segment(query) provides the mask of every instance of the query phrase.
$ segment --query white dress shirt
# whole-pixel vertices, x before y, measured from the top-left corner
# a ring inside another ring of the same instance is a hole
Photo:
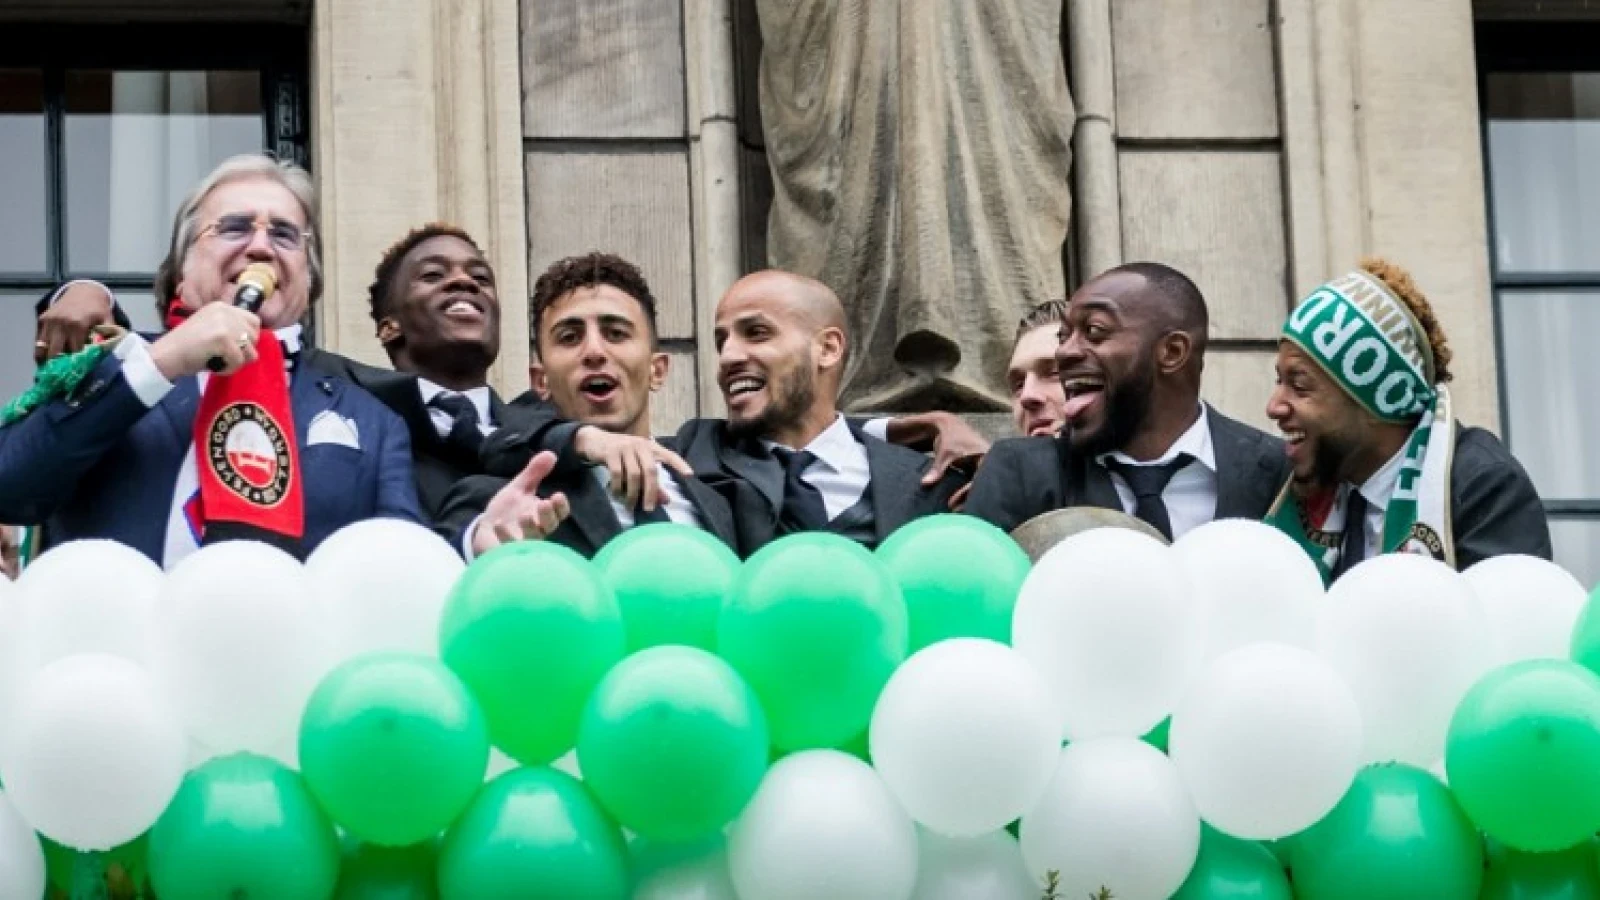
[[[802,449],[813,454],[817,459],[801,473],[801,478],[820,492],[829,520],[833,519],[859,502],[870,482],[870,468],[865,447],[857,440],[842,415],[837,415],[833,423]],[[762,444],[769,450],[782,445],[763,439]]]
[[[1398,477],[1405,455],[1404,446],[1358,488],[1346,485],[1347,490],[1351,489],[1358,490],[1368,504],[1363,526],[1364,550],[1362,558],[1366,559],[1381,553],[1384,523],[1388,503],[1397,485]]]
[[[1174,474],[1161,494],[1162,500],[1167,509],[1175,540],[1193,528],[1213,520],[1216,514],[1218,485],[1217,468],[1206,405],[1202,403],[1196,420],[1157,460],[1137,461],[1119,450],[1097,456],[1096,460],[1103,466],[1108,459],[1132,466],[1151,466],[1168,464],[1181,453],[1187,453],[1194,461]],[[1109,472],[1125,513],[1133,515],[1138,501],[1132,489],[1116,471]]]
[[[430,404],[432,399],[441,394],[463,396],[471,402],[478,415],[479,428],[482,434],[488,436],[496,430],[491,416],[490,389],[486,385],[464,391],[452,391],[419,376],[417,382],[422,401],[441,440],[447,438],[454,425],[454,420],[450,414]]]
[[[656,463],[659,486],[667,497],[665,510],[670,522],[703,527],[698,511],[679,484],[674,473],[662,463]],[[607,493],[614,513],[623,529],[631,528],[635,524],[633,510],[609,492],[610,476],[609,470],[603,466],[594,466],[589,470]]]

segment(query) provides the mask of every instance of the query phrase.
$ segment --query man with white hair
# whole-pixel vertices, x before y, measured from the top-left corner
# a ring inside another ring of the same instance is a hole
[[[171,296],[168,331],[154,340],[128,333],[49,362],[29,392],[0,411],[0,521],[44,525],[44,546],[85,538],[114,538],[169,567],[200,545],[233,538],[262,539],[302,556],[343,525],[380,515],[419,520],[406,427],[395,414],[347,380],[301,364],[301,318],[320,293],[322,281],[314,189],[306,171],[259,154],[228,159],[201,182],[180,206],[174,222],[165,289]],[[232,304],[247,269],[276,285],[255,313]]]

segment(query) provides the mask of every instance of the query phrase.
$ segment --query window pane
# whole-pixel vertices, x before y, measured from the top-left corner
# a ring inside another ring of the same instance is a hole
[[[1600,167],[1594,163],[1600,156],[1600,73],[1489,73],[1487,82],[1488,150],[1497,262],[1500,272],[1600,271]]]
[[[1513,291],[1501,291],[1499,314],[1505,355],[1502,364],[1506,396],[1507,429],[1513,453],[1525,465],[1544,499],[1600,498],[1600,455],[1592,450],[1600,445],[1600,401],[1594,389],[1600,382],[1600,356],[1590,344],[1600,325],[1600,293]]]
[[[6,403],[24,391],[32,383],[35,366],[33,360],[35,332],[34,305],[44,291],[0,291],[0,405]]]
[[[163,318],[155,308],[154,294],[149,291],[135,291],[119,289],[115,292],[120,306],[128,317],[135,331],[146,334],[160,334],[164,329]]]
[[[0,265],[0,272],[22,272],[43,273],[47,270],[46,157],[43,81],[40,70],[0,70],[0,173]]]
[[[173,213],[186,192],[214,166],[232,155],[263,150],[265,137],[259,73],[252,71],[197,71],[143,72],[94,70],[66,73],[65,160],[67,263],[72,272],[152,272],[164,256]]]
[[[1550,523],[1555,561],[1570,571],[1585,588],[1591,588],[1600,582],[1600,520],[1588,519],[1552,519]]]

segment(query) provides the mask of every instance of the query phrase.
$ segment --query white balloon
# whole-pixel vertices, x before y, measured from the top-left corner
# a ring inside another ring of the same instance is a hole
[[[10,799],[27,822],[43,835],[78,850],[106,850],[124,844],[148,830],[176,793],[185,771],[189,745],[173,706],[146,669],[124,658],[105,654],[78,654],[50,663],[22,684],[11,730],[0,738],[0,767]]]
[[[0,734],[4,734],[7,730],[14,701],[17,682],[20,676],[17,649],[19,640],[21,592],[9,579],[0,574]]]
[[[917,880],[912,900],[1038,900],[1043,884],[1030,875],[1016,839],[1003,830],[968,838],[950,838],[919,828],[919,859]]]
[[[1362,727],[1360,710],[1348,687],[1328,664],[1306,649],[1262,642],[1227,653],[1205,669],[1172,718],[1169,736],[1169,752],[1202,818],[1223,833],[1250,840],[1280,839],[1309,827],[1333,809],[1354,780],[1361,763]]]
[[[45,894],[47,871],[42,845],[36,833],[20,816],[4,791],[0,791],[0,900],[37,900]]]
[[[790,755],[773,765],[731,832],[728,847],[731,876],[741,900],[908,900],[914,886],[917,868],[917,843],[914,825],[870,766],[847,754],[830,750],[811,750]]]
[[[1570,573],[1553,562],[1526,555],[1507,555],[1485,559],[1469,568],[1462,574],[1479,599],[1485,616],[1489,638],[1488,667],[1493,668],[1520,661],[1545,658],[1566,659],[1569,655],[1572,634],[1588,599],[1586,590]]]
[[[329,536],[306,560],[306,571],[327,619],[341,661],[369,652],[398,651],[438,657],[438,629],[444,603],[466,566],[458,553],[447,542],[423,526],[396,519],[380,518],[354,523]]]
[[[1060,752],[1058,767],[1038,806],[1022,819],[1020,845],[1028,869],[1041,879],[1049,870],[1059,873],[1059,896],[1071,898],[1094,897],[1103,887],[1119,900],[1165,900],[1182,885],[1198,856],[1201,831],[1200,820],[1173,763],[1157,749],[1134,738],[1104,738],[1070,744]]]
[[[1102,528],[1074,535],[1048,551],[1034,567],[1021,588],[1013,619],[1013,646],[1040,670],[1062,710],[1062,737],[1073,741],[1105,736],[1136,737],[1148,732],[1169,715],[1199,663],[1200,642],[1197,613],[1172,550],[1158,541],[1129,529]]]
[[[1206,663],[1235,648],[1260,641],[1274,641],[1310,648],[1313,643],[1317,611],[1324,597],[1322,578],[1315,564],[1300,546],[1279,529],[1254,520],[1228,519],[1206,523],[1184,534],[1172,546],[1189,581],[1194,601],[1201,612],[1204,647],[1201,658]]]
[[[635,884],[632,900],[740,900],[732,882],[726,850],[719,840],[700,852],[688,854],[665,865],[642,867],[639,858],[635,856]]]
[[[897,668],[880,695],[871,720],[869,741],[872,763],[892,793],[915,820],[939,833],[960,837],[980,835],[1002,827],[1030,809],[1051,777],[1060,745],[1057,707],[1043,678],[1019,652],[992,640],[965,638],[942,641],[922,649]]]
[[[22,679],[54,660],[77,653],[108,653],[148,666],[155,660],[153,613],[163,579],[160,567],[137,551],[111,540],[86,540],[65,543],[42,554],[26,568],[17,583],[21,596],[15,677]]]
[[[279,549],[257,542],[231,541],[202,548],[184,559],[170,572],[157,614],[162,652],[155,670],[169,691],[192,738],[221,755],[247,751],[278,758],[286,755],[308,698],[335,660],[313,608],[314,600],[299,562]]]
[[[1365,738],[1362,762],[1402,762],[1425,768],[1443,755],[1450,720],[1467,691],[1487,669],[1488,631],[1479,601],[1462,576],[1440,562],[1421,555],[1398,553],[1375,557],[1357,565],[1333,584],[1318,620],[1316,649],[1351,689],[1361,709]]]

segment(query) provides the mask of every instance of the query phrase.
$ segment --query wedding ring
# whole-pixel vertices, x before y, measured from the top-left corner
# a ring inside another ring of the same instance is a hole
[[[44,341],[36,341],[34,345],[36,349],[43,350],[48,349],[48,344]]]

